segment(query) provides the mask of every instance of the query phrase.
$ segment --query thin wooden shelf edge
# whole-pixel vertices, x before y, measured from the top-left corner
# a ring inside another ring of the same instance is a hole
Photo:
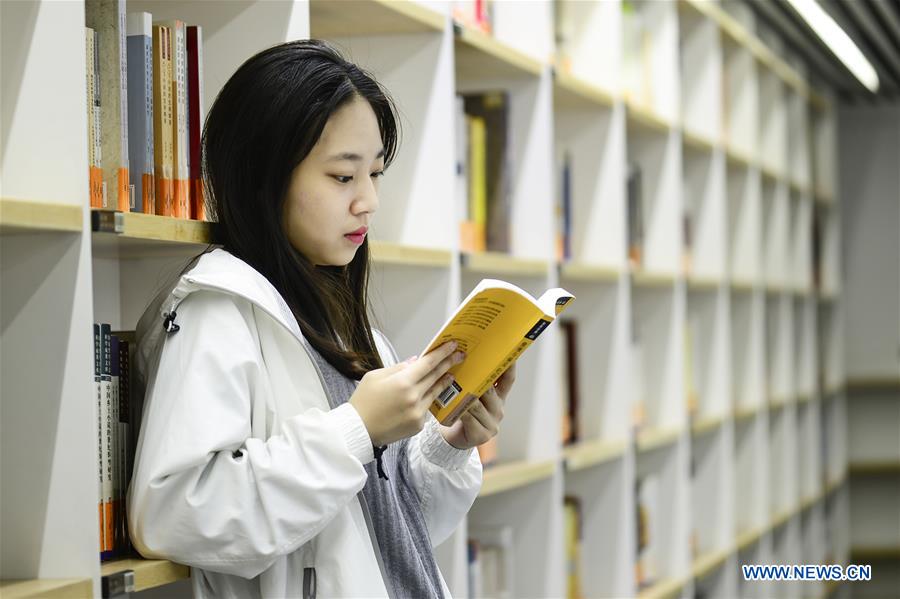
[[[413,1],[407,0],[359,0],[337,3],[330,0],[310,0],[309,9],[310,31],[313,37],[321,38],[353,36],[439,32],[443,30],[447,19],[445,15]]]
[[[564,447],[562,453],[566,469],[571,472],[585,469],[615,460],[624,455],[626,445],[625,441],[611,441],[596,439],[597,440],[584,441],[570,446]]]
[[[410,246],[375,240],[369,240],[369,246],[373,262],[378,264],[391,265],[433,267],[443,268],[452,265],[453,256],[452,251],[448,250]]]
[[[502,463],[491,466],[484,470],[482,487],[477,497],[481,498],[497,494],[506,491],[523,487],[551,477],[556,469],[557,465],[555,461],[534,462],[522,461],[507,463]]]
[[[134,573],[135,592],[157,587],[190,578],[190,567],[165,560],[147,560],[139,558],[125,558],[101,564],[101,576],[108,576],[131,569]]]
[[[464,253],[460,254],[462,269],[467,272],[487,274],[496,274],[530,276],[546,276],[550,263],[544,260],[519,258],[496,252],[481,252],[479,253]]]
[[[5,599],[25,599],[29,598],[56,599],[93,598],[93,587],[91,578],[84,579],[42,579],[20,580],[12,579],[0,581],[0,595]]]
[[[8,198],[0,198],[0,233],[5,234],[48,233],[52,232],[73,233],[80,233],[83,228],[83,209],[80,205],[51,203]]]
[[[544,63],[498,40],[490,35],[454,21],[454,28],[456,48],[456,75],[464,79],[476,79],[514,77],[538,77],[546,66]]]

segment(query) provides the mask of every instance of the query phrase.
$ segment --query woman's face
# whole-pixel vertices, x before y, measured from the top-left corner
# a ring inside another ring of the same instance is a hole
[[[331,115],[318,141],[309,154],[293,171],[284,208],[283,220],[290,244],[315,265],[328,266],[343,266],[349,263],[362,243],[374,213],[378,207],[378,180],[383,175],[384,163],[382,139],[375,112],[364,98],[356,97]]]

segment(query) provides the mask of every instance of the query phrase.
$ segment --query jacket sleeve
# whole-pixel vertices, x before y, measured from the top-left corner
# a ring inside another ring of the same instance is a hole
[[[441,426],[429,412],[424,429],[410,439],[407,452],[412,478],[433,546],[439,545],[451,535],[471,507],[481,487],[482,479],[482,467],[479,455],[475,449],[460,450],[447,443],[440,432]],[[375,330],[375,339],[385,367],[395,364],[398,360],[391,344],[383,334]]]
[[[264,368],[249,305],[229,295],[201,290],[188,296],[178,307],[179,331],[167,334],[156,369],[146,376],[149,383],[128,502],[129,529],[135,546],[144,557],[164,558],[190,566],[251,578],[268,568],[280,556],[295,550],[319,533],[362,489],[367,477],[363,464],[373,459],[370,438],[357,412],[349,403],[331,411],[312,409],[285,420],[277,434],[264,441],[251,436],[252,405],[272,392]]]

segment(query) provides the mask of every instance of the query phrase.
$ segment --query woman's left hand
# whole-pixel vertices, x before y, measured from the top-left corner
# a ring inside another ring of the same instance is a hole
[[[499,431],[499,425],[504,415],[504,404],[515,378],[515,363],[513,363],[478,400],[473,402],[467,411],[451,427],[441,426],[441,432],[445,440],[450,444],[459,449],[468,449],[480,445],[494,437]]]

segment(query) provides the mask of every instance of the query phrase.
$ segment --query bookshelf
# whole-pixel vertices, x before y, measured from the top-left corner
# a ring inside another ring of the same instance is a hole
[[[740,3],[691,0],[528,3],[516,10],[498,2],[491,35],[452,20],[449,3],[379,0],[218,3],[128,0],[127,9],[204,25],[206,108],[234,69],[249,55],[275,42],[312,36],[327,38],[376,75],[400,105],[405,142],[382,187],[382,204],[372,230],[372,300],[377,322],[404,357],[419,352],[432,331],[482,277],[504,278],[538,296],[549,286],[563,285],[579,298],[566,314],[578,324],[579,442],[559,444],[563,335],[554,327],[521,361],[499,440],[499,462],[486,469],[483,489],[462,526],[436,552],[453,596],[466,597],[466,539],[481,527],[510,526],[516,538],[514,595],[565,595],[564,495],[582,500],[582,586],[585,596],[778,595],[773,587],[748,588],[735,575],[739,563],[819,563],[825,554],[841,564],[850,559],[848,460],[853,478],[896,475],[899,456],[881,456],[847,440],[846,428],[892,425],[876,398],[868,416],[855,420],[845,397],[848,388],[898,389],[897,379],[847,381],[844,369],[840,194],[835,181],[836,117],[832,100],[806,83],[802,70]],[[94,474],[96,426],[92,398],[89,321],[108,321],[114,330],[131,330],[160,282],[215,239],[215,224],[148,215],[88,209],[82,3],[2,3],[3,54],[24,67],[10,75],[21,101],[2,110],[13,151],[4,155],[4,196],[0,201],[3,286],[3,343],[23,347],[22,357],[3,352],[2,529],[22,539],[27,550],[2,549],[3,595],[99,592],[101,577],[133,569],[138,592],[185,579],[188,569],[164,561],[122,560],[100,565],[96,538]],[[453,107],[456,92],[507,91],[513,142],[509,252],[461,253],[457,232]],[[655,581],[637,585],[636,481],[653,478],[663,500],[649,521]],[[629,264],[626,174],[635,163],[643,172],[643,260]],[[562,152],[571,155],[571,258],[560,261],[555,254],[554,204],[560,194]],[[55,442],[15,462],[5,456],[37,435]],[[821,223],[820,282],[814,281],[811,229],[818,213]],[[51,178],[21,158],[39,151],[60,168]],[[43,355],[38,381],[28,355]],[[51,85],[39,76],[61,70],[66,74]],[[632,368],[640,361],[641,389],[636,388]],[[636,405],[644,415],[635,428]]]

